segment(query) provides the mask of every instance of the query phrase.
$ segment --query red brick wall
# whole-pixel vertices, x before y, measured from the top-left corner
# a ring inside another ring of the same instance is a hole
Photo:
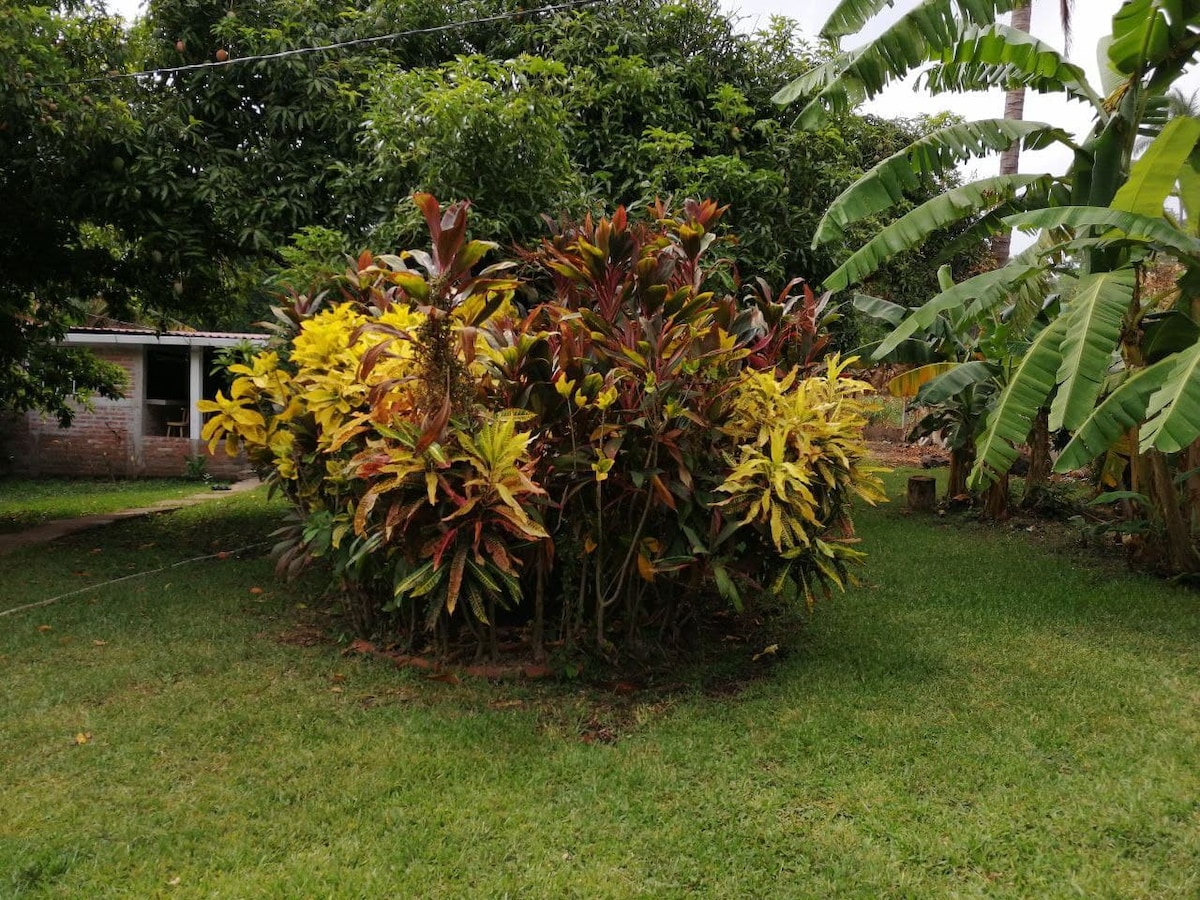
[[[219,445],[215,454],[209,454],[205,443],[200,441],[200,448],[198,452],[203,453],[207,458],[206,471],[223,480],[233,480],[254,475],[243,453],[231,459],[226,453],[223,444]]]
[[[220,445],[216,454],[209,456],[205,443],[177,437],[143,436],[140,409],[142,387],[137,381],[142,371],[142,348],[138,346],[94,348],[97,355],[124,368],[129,379],[125,400],[95,399],[93,411],[80,409],[69,428],[60,428],[55,420],[36,413],[3,417],[0,421],[0,472],[33,476],[61,475],[87,477],[177,477],[186,474],[187,457],[201,453],[207,458],[206,471],[217,478],[232,479],[242,474],[246,467],[244,458],[229,459]]]
[[[93,410],[79,409],[70,427],[62,429],[54,418],[31,412],[6,422],[6,446],[3,452],[12,457],[10,470],[17,474],[128,477],[137,464],[133,431],[136,409],[132,401],[95,398]],[[125,392],[128,397],[140,397],[140,386],[135,381],[140,370],[141,348],[137,347],[96,348],[96,356],[125,368],[129,381]]]
[[[186,473],[188,456],[201,455],[206,458],[205,471],[216,478],[224,480],[239,478],[247,470],[247,463],[243,455],[231,459],[225,452],[223,443],[218,445],[216,454],[209,454],[206,441],[193,441],[176,437],[144,436],[142,440],[142,467],[139,474],[151,477],[176,477]]]

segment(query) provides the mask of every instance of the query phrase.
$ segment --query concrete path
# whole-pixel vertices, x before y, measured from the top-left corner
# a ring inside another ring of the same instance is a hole
[[[125,520],[192,506],[227,496],[231,493],[249,490],[262,484],[256,477],[235,482],[228,491],[214,491],[210,489],[183,498],[160,501],[150,506],[74,518],[53,520],[18,533],[0,534],[0,556],[28,547],[48,543],[64,536]]]

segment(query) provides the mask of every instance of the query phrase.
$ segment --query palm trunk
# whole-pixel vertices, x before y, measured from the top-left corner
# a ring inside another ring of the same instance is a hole
[[[1026,89],[1020,88],[1006,93],[1004,112],[1004,118],[1010,120],[1023,120]],[[997,267],[1007,264],[1010,255],[1011,241],[1011,232],[1004,232],[992,238],[992,247],[994,260]],[[1019,166],[1020,141],[1016,141],[1000,155],[1000,175],[1016,174]],[[1029,32],[1031,25],[1031,3],[1026,3],[1013,10],[1011,23],[1014,28]]]

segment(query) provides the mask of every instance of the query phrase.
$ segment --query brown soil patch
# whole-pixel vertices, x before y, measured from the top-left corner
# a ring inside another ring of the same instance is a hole
[[[935,462],[939,465],[948,465],[948,456],[945,450],[939,447],[902,442],[878,441],[868,441],[867,445],[872,459],[879,464],[891,467],[921,467],[927,462]]]

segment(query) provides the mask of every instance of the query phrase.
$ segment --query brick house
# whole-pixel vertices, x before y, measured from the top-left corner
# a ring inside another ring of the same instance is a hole
[[[199,399],[213,397],[221,385],[211,373],[214,352],[246,342],[263,343],[266,335],[211,332],[157,331],[132,327],[71,328],[64,342],[88,348],[101,358],[121,366],[128,375],[124,399],[94,398],[92,410],[80,409],[71,426],[62,429],[54,418],[36,412],[0,417],[0,472],[33,476],[56,475],[104,477],[171,477],[185,474],[189,456],[206,456],[206,471],[221,479],[235,477],[245,470],[245,459],[229,459],[222,446],[211,456],[200,437],[203,421],[196,408]]]

